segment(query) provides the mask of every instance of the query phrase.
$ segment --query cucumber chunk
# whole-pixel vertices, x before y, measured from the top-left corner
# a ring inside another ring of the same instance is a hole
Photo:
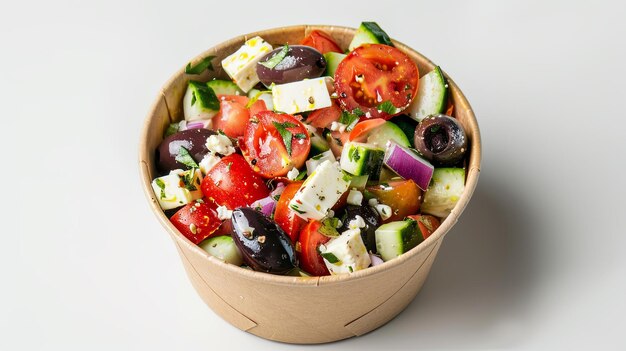
[[[234,83],[232,81],[215,79],[205,83],[208,87],[212,88],[216,95],[243,95],[243,91]]]
[[[231,236],[224,235],[210,238],[203,241],[198,245],[208,253],[227,263],[239,266],[243,264],[243,261],[241,253]]]
[[[414,139],[415,131],[417,127],[417,122],[408,116],[406,115],[400,115],[393,117],[390,121],[398,126],[404,133],[409,141],[411,149],[415,147],[414,143]]]
[[[351,51],[357,47],[363,44],[369,43],[374,44],[383,44],[391,46],[394,46],[390,38],[380,27],[377,23],[373,22],[362,22],[356,32],[354,37],[349,46],[349,51]]]
[[[433,215],[439,217],[447,217],[458,201],[464,190],[465,172],[464,168],[435,168],[430,184],[424,195],[424,200],[421,206],[421,212]]]
[[[409,140],[403,131],[395,124],[388,121],[383,124],[372,131],[367,139],[367,143],[381,148],[385,148],[389,140],[393,141],[402,146],[407,147],[411,146]]]
[[[356,142],[349,142],[344,145],[340,162],[341,168],[352,175],[359,176],[368,174],[370,180],[378,180],[380,175],[385,152],[384,149],[368,144]]]
[[[447,85],[443,73],[438,65],[434,70],[420,78],[418,91],[416,96],[407,109],[410,116],[418,122],[428,116],[442,113],[445,109],[447,96]]]
[[[375,238],[377,251],[384,261],[387,261],[397,257],[415,247],[424,240],[418,231],[417,222],[408,218],[408,220],[391,222],[381,225],[375,232]]]
[[[219,101],[214,91],[204,83],[190,80],[183,100],[183,108],[184,116],[186,121],[191,121],[209,119],[216,115],[220,107]]]
[[[327,64],[326,69],[326,73],[325,75],[332,77],[334,77],[336,69],[339,64],[339,63],[348,55],[339,53],[333,52],[329,52],[323,55],[325,59]]]

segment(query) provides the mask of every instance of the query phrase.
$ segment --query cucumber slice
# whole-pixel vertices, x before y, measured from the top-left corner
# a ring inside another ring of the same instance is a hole
[[[216,115],[220,107],[219,101],[214,91],[204,83],[190,80],[183,100],[183,109],[185,120],[190,121],[209,119]]]
[[[218,236],[207,239],[201,242],[199,246],[208,253],[227,263],[239,266],[243,264],[242,254],[230,236],[225,235],[223,236]]]
[[[434,70],[420,78],[418,91],[416,96],[407,109],[410,116],[418,122],[428,116],[442,113],[444,110],[446,105],[447,91],[447,85],[443,73],[438,65]]]
[[[357,47],[363,44],[369,43],[378,44],[383,44],[391,46],[394,46],[390,38],[380,27],[377,23],[373,22],[362,22],[356,32],[354,37],[349,46],[349,51],[351,51]]]
[[[408,116],[406,115],[400,115],[393,117],[390,121],[398,126],[405,134],[410,143],[410,147],[413,148],[415,147],[414,143],[414,139],[415,131],[417,127],[417,122]]]
[[[363,190],[367,186],[367,182],[369,177],[369,175],[365,174],[367,175],[357,176],[353,176],[351,179],[350,188],[358,189],[359,190]]]
[[[336,69],[339,64],[339,63],[348,55],[339,53],[333,52],[329,52],[323,55],[326,61],[326,71],[325,75],[332,77],[334,77]]]
[[[385,148],[389,140],[393,141],[402,146],[407,147],[411,146],[409,140],[403,131],[398,126],[391,122],[388,121],[383,124],[375,129],[371,132],[367,139],[367,143],[381,148]]]
[[[439,217],[447,217],[456,204],[463,192],[465,179],[465,170],[462,168],[435,168],[430,184],[424,195],[424,200],[421,206],[421,212],[430,214]]]
[[[356,142],[349,142],[344,145],[340,161],[341,168],[352,175],[357,176],[368,174],[371,180],[378,180],[381,172],[382,164],[384,157],[384,149],[368,144]]]
[[[248,94],[248,96],[250,99],[249,105],[259,99],[264,101],[267,109],[271,111],[272,109],[273,111],[273,97],[271,93],[271,91],[267,90],[263,91],[256,89],[251,89]]]
[[[329,150],[330,148],[329,144],[326,139],[322,137],[319,133],[315,132],[311,133],[310,137],[311,145],[311,154],[314,155],[320,154],[324,152]]]
[[[209,87],[212,88],[216,95],[244,95],[243,91],[234,83],[232,81],[215,79],[208,82],[205,84]]]
[[[377,252],[382,257],[383,261],[387,261],[397,257],[415,247],[424,240],[418,231],[417,222],[410,219],[402,221],[397,221],[384,224],[379,227],[375,232],[375,237]]]

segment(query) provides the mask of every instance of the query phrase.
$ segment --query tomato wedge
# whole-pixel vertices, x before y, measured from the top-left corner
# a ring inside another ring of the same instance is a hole
[[[440,225],[439,220],[435,217],[431,215],[424,215],[419,214],[415,215],[406,216],[416,221],[417,221],[419,229],[424,239],[427,239]]]
[[[416,95],[419,81],[419,73],[416,64],[405,54],[397,48],[380,44],[365,44],[351,51],[341,62],[338,66],[335,75],[335,88],[341,108],[346,111],[352,112],[357,108],[364,112],[366,118],[379,118],[388,119],[401,113],[410,103]]]
[[[279,226],[287,233],[293,243],[295,243],[299,237],[300,231],[307,222],[296,214],[297,213],[289,208],[289,203],[301,186],[303,182],[299,181],[287,185],[280,196],[274,214],[274,219]]]
[[[221,224],[216,210],[217,206],[211,201],[207,199],[193,201],[177,211],[170,219],[173,225],[186,237],[195,244],[197,244],[214,234]]]
[[[223,158],[214,166],[208,172],[202,182],[201,187],[203,193],[207,198],[212,199],[219,205],[223,205],[232,210],[238,207],[248,206],[253,202],[269,195],[269,190],[265,182],[259,175],[254,172],[244,158],[238,154],[233,154]]]
[[[339,120],[342,112],[341,108],[334,102],[330,107],[323,108],[312,111],[308,116],[306,120],[307,123],[317,128],[325,128],[329,126],[333,122]]]
[[[221,130],[230,137],[234,138],[243,135],[246,123],[250,117],[250,113],[246,106],[249,100],[246,96],[232,95],[218,95],[218,99],[220,100],[220,110],[213,118],[213,129],[217,130]]]
[[[240,146],[243,155],[255,172],[266,178],[271,178],[285,175],[294,167],[299,168],[303,166],[310,151],[310,137],[304,125],[292,115],[275,113],[271,111],[261,111],[248,120],[245,129],[243,142]]]
[[[393,221],[398,221],[403,219],[407,216],[412,215],[417,213],[421,204],[421,200],[422,190],[411,180],[399,180],[395,181],[391,181],[377,185],[367,187],[366,190],[375,196],[380,203],[390,206],[393,213],[391,217],[383,221],[385,223]]]
[[[323,54],[328,52],[332,52],[343,53],[343,52],[339,46],[329,34],[320,30],[314,30],[300,42],[301,44],[315,48]]]
[[[301,231],[296,250],[299,256],[300,267],[308,273],[317,276],[331,275],[330,274],[318,250],[320,244],[324,244],[331,239],[318,231],[322,223],[318,221],[310,221]]]

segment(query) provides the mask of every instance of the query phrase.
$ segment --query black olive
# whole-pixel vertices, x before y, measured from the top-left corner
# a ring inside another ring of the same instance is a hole
[[[274,274],[286,274],[297,266],[297,261],[294,248],[289,238],[276,222],[268,218],[261,213],[250,208],[238,208],[233,211],[231,220],[232,224],[232,230],[231,235],[242,253],[245,264],[257,271],[261,271]]]
[[[357,215],[363,218],[365,224],[365,228],[360,228],[361,232],[361,236],[366,247],[370,252],[376,253],[375,230],[382,224],[382,220],[378,212],[373,208],[367,205],[362,206],[348,205],[344,209],[344,211],[340,217],[342,221],[342,226],[338,230],[340,233],[349,229],[349,221],[356,219]]]
[[[165,138],[158,147],[156,151],[156,164],[159,171],[166,173],[175,169],[186,169],[190,167],[176,161],[176,157],[180,151],[181,146],[185,148],[196,163],[199,163],[209,151],[206,147],[206,140],[209,136],[217,134],[214,131],[202,128],[190,129],[178,132]]]
[[[415,131],[414,140],[416,149],[426,158],[438,166],[451,166],[455,165],[462,160],[467,150],[467,138],[464,130],[460,123],[454,118],[441,114],[427,117],[421,121]]]
[[[277,65],[272,68],[266,67],[262,63],[268,61],[281,51],[283,47],[273,50],[261,59],[256,68],[258,77],[263,84],[268,87],[273,83],[278,84],[283,84],[307,79],[320,77],[326,68],[326,62],[322,54],[312,47],[299,45],[290,46],[285,57]]]

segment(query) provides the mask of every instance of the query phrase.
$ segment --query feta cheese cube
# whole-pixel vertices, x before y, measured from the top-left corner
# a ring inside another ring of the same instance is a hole
[[[338,162],[334,161],[326,160],[319,165],[315,171],[307,179],[296,193],[290,202],[289,207],[296,212],[297,215],[306,220],[311,219],[320,220],[326,216],[328,212],[341,196],[348,189],[350,182],[350,177],[344,174],[340,168]]]
[[[299,173],[298,169],[294,167],[287,173],[287,178],[290,180],[294,180],[298,177]]]
[[[273,49],[272,46],[260,37],[257,36],[248,40],[234,53],[222,60],[221,65],[225,72],[230,76],[240,89],[247,93],[251,89],[260,81],[256,72],[256,64],[268,53]]]
[[[235,149],[229,137],[225,135],[219,134],[215,134],[217,135],[212,135],[207,138],[206,142],[206,146],[208,150],[214,153],[218,153],[222,155],[227,156],[234,153]]]
[[[152,183],[152,187],[160,205],[163,210],[173,209],[184,205],[202,197],[203,195],[200,189],[200,185],[202,180],[202,175],[200,169],[194,169],[185,171],[178,169],[170,172],[170,174],[154,179]]]
[[[332,104],[324,76],[319,78],[309,79],[295,82],[277,85],[272,88],[273,104],[275,110],[284,112],[289,114],[293,114],[328,107]]]
[[[344,232],[339,236],[331,239],[326,244],[319,247],[321,256],[323,257],[325,264],[331,274],[353,273],[353,272],[364,269],[370,266],[371,260],[363,241],[359,229],[351,229]]]
[[[334,163],[335,159],[334,155],[331,150],[327,150],[327,151],[321,153],[315,156],[314,156],[306,161],[307,175],[310,176],[320,164],[327,160],[328,160]]]
[[[205,175],[222,159],[209,151],[199,163],[199,167],[203,175]]]

